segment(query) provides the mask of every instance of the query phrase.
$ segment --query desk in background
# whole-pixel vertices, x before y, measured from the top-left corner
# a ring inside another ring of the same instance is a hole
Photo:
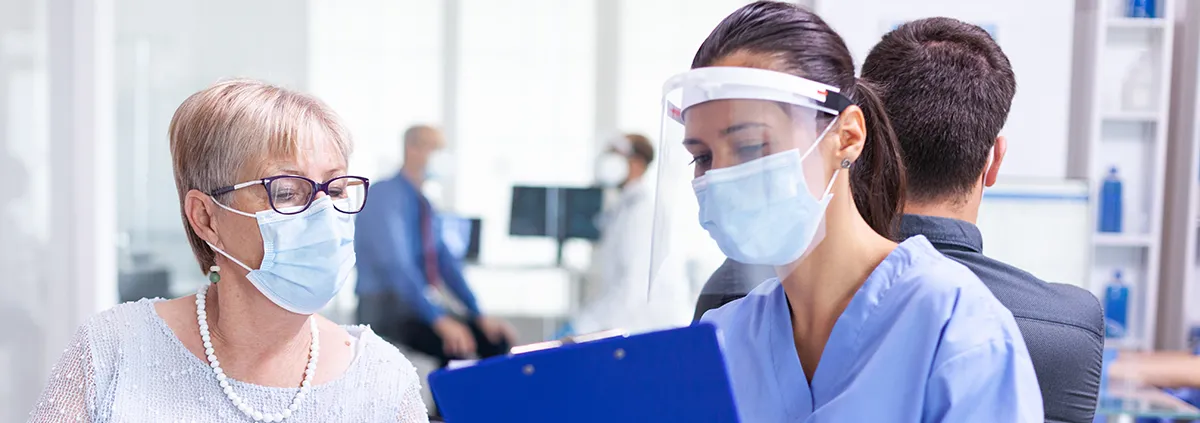
[[[1200,410],[1188,403],[1167,393],[1162,389],[1137,382],[1109,379],[1109,366],[1117,360],[1120,351],[1114,348],[1105,348],[1104,353],[1104,364],[1102,370],[1100,391],[1094,423],[1158,423],[1162,421],[1188,421],[1200,419]]]
[[[477,265],[467,265],[464,274],[484,313],[516,321],[519,334],[528,335],[531,328],[538,337],[519,340],[518,344],[543,341],[553,335],[557,328],[579,308],[577,293],[579,289],[578,276],[565,268],[549,266],[511,267]],[[533,320],[538,328],[522,327],[520,319]]]
[[[1137,418],[1153,418],[1176,419],[1184,421],[1200,419],[1200,410],[1183,401],[1168,394],[1159,388],[1136,385],[1124,385],[1120,386],[1110,386],[1100,396],[1095,423],[1104,423],[1132,422]]]

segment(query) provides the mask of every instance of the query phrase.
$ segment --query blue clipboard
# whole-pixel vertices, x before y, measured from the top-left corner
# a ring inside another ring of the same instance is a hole
[[[469,367],[438,371],[430,375],[429,382],[441,413],[447,423],[504,422],[538,423],[543,422],[656,422],[721,423],[738,422],[732,391],[714,327],[708,323],[688,327],[626,337],[611,338],[481,361]]]

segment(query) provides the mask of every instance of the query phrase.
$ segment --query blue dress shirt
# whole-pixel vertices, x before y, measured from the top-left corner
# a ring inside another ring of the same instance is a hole
[[[400,173],[392,178],[371,185],[366,205],[357,216],[355,237],[358,277],[356,292],[360,297],[381,294],[393,294],[400,299],[398,315],[413,315],[430,324],[447,312],[424,295],[428,285],[421,228],[421,214],[434,212],[429,203],[411,182]],[[438,273],[447,288],[465,306],[472,317],[480,314],[476,300],[463,276],[461,263],[447,248],[440,236],[436,236]],[[441,234],[438,219],[434,219],[433,234]]]

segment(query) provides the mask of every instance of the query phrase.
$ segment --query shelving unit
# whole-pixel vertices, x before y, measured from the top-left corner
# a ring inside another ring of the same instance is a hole
[[[1107,25],[1111,28],[1137,28],[1160,29],[1166,27],[1170,21],[1164,18],[1130,18],[1121,17],[1117,18],[1110,18]]]
[[[1164,222],[1168,230],[1164,232],[1162,265],[1163,271],[1162,294],[1159,301],[1157,348],[1178,350],[1185,349],[1189,328],[1200,322],[1200,311],[1196,307],[1200,302],[1200,263],[1197,232],[1200,228],[1200,125],[1196,121],[1200,112],[1200,77],[1196,76],[1200,68],[1200,7],[1189,5],[1176,38],[1176,64],[1173,75],[1172,122],[1170,133],[1169,158],[1167,164],[1168,180],[1166,184]]]
[[[1147,235],[1129,234],[1119,234],[1099,233],[1093,236],[1093,244],[1098,247],[1121,248],[1148,248],[1156,241]]]
[[[1091,228],[1097,228],[1101,186],[1110,168],[1116,167],[1123,186],[1123,233],[1093,233],[1091,274],[1087,288],[1102,299],[1105,285],[1112,280],[1114,271],[1121,270],[1124,282],[1131,286],[1127,336],[1119,340],[1109,340],[1109,345],[1126,349],[1148,349],[1155,343],[1163,222],[1162,218],[1168,129],[1175,0],[1159,0],[1159,16],[1153,19],[1124,17],[1125,0],[1076,0],[1075,47],[1073,57],[1072,100],[1068,177],[1086,180],[1090,186]]]
[[[1104,114],[1103,119],[1105,122],[1118,123],[1155,123],[1159,117],[1159,113],[1152,111],[1111,111]]]

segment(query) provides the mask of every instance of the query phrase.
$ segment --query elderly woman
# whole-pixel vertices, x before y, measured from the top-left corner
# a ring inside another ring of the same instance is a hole
[[[427,421],[415,369],[405,357],[366,327],[342,327],[316,314],[346,282],[355,263],[353,216],[364,206],[369,181],[346,173],[352,142],[337,114],[313,97],[256,81],[238,80],[219,83],[188,98],[177,110],[170,126],[171,152],[183,223],[197,260],[210,281],[194,295],[171,300],[147,300],[119,305],[90,319],[80,329],[51,374],[50,381],[32,415],[32,421],[132,422],[136,421],[401,422]]]

